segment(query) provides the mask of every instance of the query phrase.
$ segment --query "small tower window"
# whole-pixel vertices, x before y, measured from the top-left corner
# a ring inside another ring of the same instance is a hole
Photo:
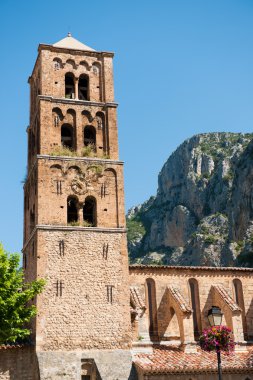
[[[83,207],[83,217],[84,225],[91,226],[96,226],[97,223],[96,218],[96,199],[90,196],[88,196],[85,200]]]
[[[78,211],[77,202],[78,204],[77,198],[69,196],[67,200],[67,223],[71,223],[78,222]]]
[[[67,73],[65,76],[65,98],[74,99],[75,97],[75,90],[74,79],[74,75],[71,73]]]
[[[95,152],[96,149],[96,131],[94,127],[92,126],[86,126],[84,129],[84,146],[92,146]]]
[[[70,149],[74,149],[73,129],[69,124],[68,124],[63,124],[61,128],[61,142],[62,146],[68,147]]]
[[[89,100],[88,91],[89,81],[88,76],[84,75],[81,75],[79,79],[78,88],[78,98],[81,100]]]

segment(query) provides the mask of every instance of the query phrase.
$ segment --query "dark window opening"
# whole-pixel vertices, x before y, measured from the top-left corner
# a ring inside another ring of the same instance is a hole
[[[86,126],[84,129],[84,146],[91,146],[95,152],[96,149],[96,131],[94,127],[92,126]]]
[[[78,214],[77,199],[73,197],[69,197],[67,201],[67,223],[79,222],[78,221]]]
[[[95,198],[91,197],[87,197],[85,200],[85,202],[83,208],[83,216],[84,224],[87,224],[87,226],[96,226],[96,202]]]
[[[89,83],[88,78],[87,76],[80,76],[78,84],[78,98],[81,100],[89,100],[88,97],[88,87]]]
[[[74,99],[75,97],[75,91],[74,78],[73,74],[69,73],[68,72],[65,76],[65,98]]]
[[[89,375],[82,375],[82,380],[91,380],[91,376]]]
[[[68,147],[70,149],[74,149],[73,129],[70,125],[66,124],[64,124],[61,128],[61,142],[62,146]]]

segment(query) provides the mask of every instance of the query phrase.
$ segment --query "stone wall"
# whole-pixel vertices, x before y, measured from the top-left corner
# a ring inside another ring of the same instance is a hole
[[[38,313],[36,319],[36,348],[40,350],[71,350],[79,348],[86,349],[98,348],[103,349],[129,349],[131,342],[129,304],[127,257],[125,235],[124,231],[73,227],[68,227],[64,230],[55,226],[42,228],[37,231],[38,253],[37,262],[37,276],[46,279],[47,283],[44,292],[38,297],[37,302]],[[64,252],[59,245],[60,241],[64,241]],[[105,252],[104,247],[107,243],[109,249]],[[36,260],[32,265],[36,265]]]
[[[30,347],[12,347],[6,348],[0,347],[0,380],[39,380],[38,371],[37,361],[36,356],[34,352],[34,348]]]
[[[146,305],[146,311],[139,316],[137,321],[139,328],[139,336],[146,338],[149,334],[150,319],[149,314],[150,310],[149,305],[151,301],[154,304],[151,306],[157,310],[157,330],[158,340],[177,340],[182,343],[182,335],[186,334],[186,340],[193,340],[193,332],[186,328],[189,324],[188,320],[192,320],[192,330],[193,328],[193,314],[187,312],[187,308],[193,309],[192,298],[189,282],[190,279],[195,279],[198,286],[197,294],[195,298],[199,297],[199,310],[195,311],[200,322],[198,327],[200,332],[209,325],[207,317],[207,313],[213,304],[220,307],[224,314],[222,323],[229,326],[234,332],[236,341],[243,343],[244,338],[251,340],[253,335],[253,310],[252,299],[253,293],[252,270],[240,269],[223,269],[192,267],[174,267],[130,266],[130,285],[137,288]],[[241,312],[236,302],[236,298],[233,280],[238,279],[241,283],[243,291],[242,297],[245,309]],[[147,279],[152,279],[155,290],[155,299],[149,301],[147,285]],[[171,291],[177,290],[175,297],[171,297]],[[172,315],[167,313],[172,306],[173,311]],[[175,306],[175,298],[179,306]],[[185,312],[181,311],[185,308]]]

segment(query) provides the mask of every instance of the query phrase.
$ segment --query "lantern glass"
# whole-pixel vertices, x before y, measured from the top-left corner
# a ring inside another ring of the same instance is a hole
[[[213,307],[208,311],[208,319],[211,326],[219,326],[221,325],[223,313],[222,313],[220,308],[215,306],[211,306]]]

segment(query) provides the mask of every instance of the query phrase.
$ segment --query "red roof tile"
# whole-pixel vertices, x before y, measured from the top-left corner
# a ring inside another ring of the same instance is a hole
[[[217,358],[215,352],[209,353],[198,349],[197,353],[185,353],[178,348],[155,346],[152,354],[136,354],[134,358],[134,362],[137,367],[142,370],[143,373],[154,374],[181,373],[179,374],[188,373],[213,373],[217,372]],[[239,353],[239,352],[228,355],[222,354],[222,368],[224,373],[253,373],[253,347],[250,347],[248,352]]]

